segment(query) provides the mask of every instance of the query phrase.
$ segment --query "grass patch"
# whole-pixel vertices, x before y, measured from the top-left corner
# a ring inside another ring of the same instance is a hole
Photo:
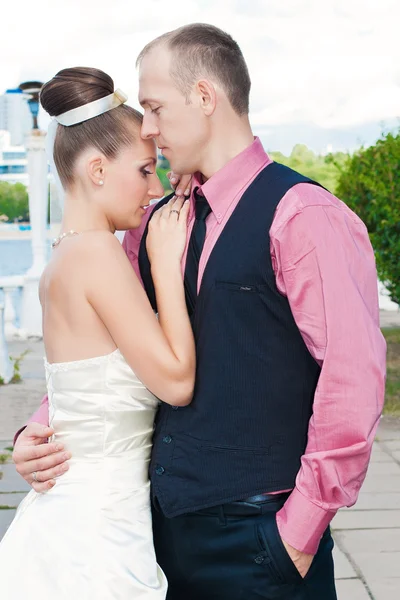
[[[381,330],[385,337],[387,344],[387,369],[386,392],[384,410],[384,414],[393,414],[400,415],[400,328],[385,328]]]
[[[9,357],[13,364],[13,374],[9,384],[16,384],[22,382],[21,372],[20,371],[22,362],[26,356],[30,351],[28,348],[22,354],[16,357]],[[5,385],[4,379],[0,376],[0,385]]]
[[[12,455],[9,453],[0,453],[0,465],[5,464],[11,461]]]

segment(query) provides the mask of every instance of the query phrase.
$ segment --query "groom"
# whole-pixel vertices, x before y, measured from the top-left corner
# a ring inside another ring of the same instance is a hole
[[[193,24],[166,34],[147,45],[139,56],[140,101],[144,110],[142,138],[154,138],[176,173],[193,173],[187,249],[184,258],[186,296],[197,345],[197,379],[192,405],[180,409],[163,404],[157,417],[151,467],[154,535],[157,557],[169,580],[168,600],[253,600],[262,598],[332,600],[336,598],[329,524],[340,507],[354,504],[364,478],[384,398],[385,346],[379,327],[376,274],[373,253],[364,224],[340,201],[314,182],[272,161],[252,133],[248,119],[250,82],[247,67],[237,43],[227,34],[211,25]],[[65,457],[43,441],[49,431],[36,423],[48,423],[46,402],[17,440],[14,456],[18,471],[31,483],[34,470],[42,487],[63,468]],[[127,232],[123,245],[156,310],[155,297],[146,249],[147,223],[141,229]]]

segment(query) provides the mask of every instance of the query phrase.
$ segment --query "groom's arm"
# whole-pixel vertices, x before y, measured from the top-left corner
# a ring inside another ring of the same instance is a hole
[[[277,514],[277,523],[282,539],[293,548],[303,553],[315,554],[322,534],[340,507],[354,505],[366,474],[374,437],[384,402],[386,344],[379,326],[379,312],[375,261],[367,230],[361,220],[338,200],[322,189],[308,184],[300,184],[287,193],[279,206],[270,232],[271,246],[278,290],[288,298],[295,321],[312,356],[322,366],[314,398],[313,411],[309,424],[307,445],[296,480],[296,486],[283,507]]]

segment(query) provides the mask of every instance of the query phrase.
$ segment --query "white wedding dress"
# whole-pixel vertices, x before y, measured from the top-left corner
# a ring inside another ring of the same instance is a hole
[[[69,470],[59,478],[51,490],[43,494],[31,491],[19,506],[16,516],[0,545],[0,586],[5,599],[13,600],[165,600],[167,587],[166,578],[157,564],[153,545],[148,474],[154,419],[158,401],[135,376],[120,352],[116,350],[107,356],[65,363],[45,364],[49,399],[50,423],[55,430],[54,439],[63,443],[72,454]]]

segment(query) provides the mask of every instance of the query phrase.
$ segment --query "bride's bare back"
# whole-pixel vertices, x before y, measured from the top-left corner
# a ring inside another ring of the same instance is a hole
[[[88,232],[77,236],[64,238],[60,244],[56,247],[40,281],[40,299],[42,307],[44,340],[47,359],[50,363],[59,362],[68,362],[111,353],[117,347],[108,330],[87,298],[88,287],[91,276],[91,256],[92,252],[88,251],[88,244],[94,243],[97,236],[104,237],[104,232]],[[99,282],[99,294],[103,294],[103,288],[113,283],[104,279]]]

